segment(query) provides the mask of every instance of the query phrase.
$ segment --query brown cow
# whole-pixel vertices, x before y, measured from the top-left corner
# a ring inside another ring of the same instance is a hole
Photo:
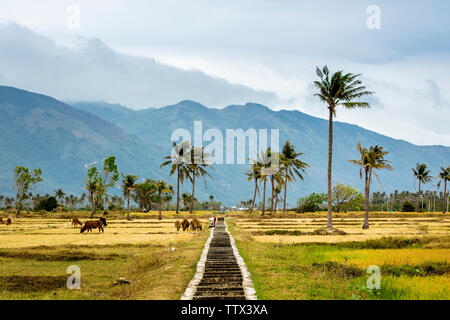
[[[87,230],[87,232],[91,231],[92,233],[92,229],[94,229],[99,228],[99,232],[104,232],[103,226],[107,226],[106,221],[104,218],[100,218],[100,220],[94,220],[86,221],[83,227],[81,228],[80,233],[82,233]]]
[[[0,224],[4,224],[4,222],[1,216],[0,218]]]
[[[202,230],[202,225],[198,219],[193,219],[190,224],[192,232],[193,231],[198,231]]]
[[[176,226],[177,232],[178,232],[182,226],[181,222],[180,221],[176,221],[175,224],[175,228]]]
[[[183,219],[182,223],[181,223],[183,230],[184,231],[188,230],[190,225],[189,221],[187,219]]]
[[[82,222],[76,217],[73,217],[71,220],[71,222],[72,226],[76,226],[78,225],[83,226]]]
[[[10,225],[12,222],[11,218],[8,218],[6,222],[6,225]]]

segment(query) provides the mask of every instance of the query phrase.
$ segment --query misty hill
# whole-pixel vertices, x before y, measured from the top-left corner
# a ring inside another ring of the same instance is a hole
[[[138,111],[131,110],[123,106],[103,103],[72,103],[74,107],[93,113],[137,136],[145,143],[159,145],[164,154],[169,154],[171,145],[170,138],[174,129],[183,128],[189,130],[193,136],[193,121],[202,120],[203,132],[210,128],[218,128],[225,138],[225,129],[280,129],[280,145],[288,138],[298,151],[304,153],[304,161],[311,165],[303,182],[296,183],[288,192],[288,202],[294,204],[299,195],[314,192],[326,192],[326,180],[328,133],[328,121],[297,111],[274,111],[262,105],[250,103],[243,105],[232,105],[222,109],[212,109],[192,101],[183,101],[177,104],[157,109],[152,108]],[[418,162],[425,162],[435,175],[441,166],[450,165],[450,148],[442,146],[417,146],[402,140],[394,139],[365,129],[358,126],[335,121],[334,130],[333,182],[351,184],[362,190],[363,185],[359,177],[359,169],[346,160],[359,158],[356,145],[359,140],[364,145],[380,144],[390,153],[387,157],[392,163],[395,170],[390,172],[383,172],[379,174],[384,191],[403,190],[414,190],[411,168]],[[216,181],[209,184],[208,192],[229,203],[251,197],[251,187],[243,173],[249,165],[217,165],[214,174]],[[380,190],[379,184],[375,181],[373,190]],[[152,167],[157,168],[158,163]]]
[[[32,168],[43,168],[44,182],[36,192],[45,193],[61,187],[67,192],[79,194],[83,193],[82,184],[88,165],[96,162],[101,163],[103,159],[112,154],[116,155],[120,166],[134,172],[141,172],[148,175],[157,175],[148,164],[155,161],[151,152],[140,153],[141,150],[148,150],[149,146],[142,143],[139,138],[131,135],[114,125],[89,113],[76,109],[50,97],[9,87],[0,86],[0,148],[1,152],[0,163],[0,193],[13,194],[13,168],[17,165],[23,165]]]

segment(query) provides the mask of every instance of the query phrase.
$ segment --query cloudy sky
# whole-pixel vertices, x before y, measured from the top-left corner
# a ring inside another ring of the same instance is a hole
[[[211,107],[223,107],[229,104],[242,104],[249,101],[262,103],[274,109],[295,109],[320,117],[327,117],[326,108],[313,95],[312,81],[316,79],[315,66],[327,64],[331,70],[342,70],[362,74],[363,80],[376,95],[370,99],[372,110],[339,110],[337,120],[353,123],[374,131],[421,145],[438,144],[450,146],[450,18],[450,0],[423,1],[331,0],[327,1],[231,0],[176,0],[154,1],[142,0],[50,1],[0,0],[0,84],[10,85],[51,95],[64,100],[100,100],[123,104],[132,108],[159,107],[189,98]],[[368,8],[374,4],[379,8],[379,21]],[[379,22],[380,29],[368,28],[368,19],[370,27]]]

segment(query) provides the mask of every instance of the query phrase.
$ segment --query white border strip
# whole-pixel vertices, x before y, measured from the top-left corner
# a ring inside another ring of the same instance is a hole
[[[247,267],[236,246],[235,241],[228,229],[227,226],[226,222],[224,220],[225,228],[225,229],[229,236],[234,255],[236,259],[243,277],[243,283],[242,283],[246,300],[256,300],[258,299],[254,287],[252,278],[250,272],[249,272]]]
[[[200,258],[197,264],[196,272],[193,278],[188,285],[185,291],[179,300],[192,300],[195,293],[198,285],[203,278],[207,256],[210,246],[211,241],[213,237],[214,228],[211,228],[209,237],[206,242]]]

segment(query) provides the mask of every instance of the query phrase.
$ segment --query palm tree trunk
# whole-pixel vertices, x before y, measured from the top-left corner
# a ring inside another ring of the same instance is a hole
[[[264,181],[263,196],[262,214],[263,217],[265,214],[265,200],[266,188],[266,184],[267,180],[265,178]]]
[[[180,180],[180,175],[179,166],[177,166],[177,199],[176,212],[178,215],[179,211],[179,198],[180,200],[179,196]]]
[[[370,181],[369,183],[370,178],[368,176],[368,170],[365,170],[365,214],[364,223],[362,228],[364,229],[368,229],[369,227],[369,217],[368,213],[369,209],[369,187]]]
[[[274,210],[274,192],[275,194],[274,187],[274,180],[272,175],[271,177],[271,194],[272,192],[271,201],[271,212],[270,210],[271,214],[272,214]]]
[[[328,205],[327,224],[327,228],[331,228],[333,227],[332,218],[332,188],[331,184],[332,174],[332,155],[333,133],[333,106],[329,105],[329,125],[328,158]]]
[[[194,200],[195,184],[195,174],[193,173],[192,189],[192,196],[190,209],[190,213],[194,212],[193,211]]]
[[[130,195],[128,195],[127,198],[127,220],[131,220],[130,217]]]
[[[22,198],[18,199],[17,203],[17,207],[16,216],[19,216],[22,209],[22,199],[20,199]]]
[[[275,198],[276,196],[275,200],[274,211],[276,215],[277,209],[278,199],[278,195],[276,191],[275,194]]]
[[[256,198],[257,188],[257,179],[255,179],[255,187],[253,199],[250,211],[251,214],[253,211],[254,206]]]
[[[159,215],[158,220],[162,220],[162,212],[161,214],[162,206],[162,198],[161,189],[159,192]]]
[[[419,179],[419,188],[418,192],[417,205],[417,212],[419,209],[420,204],[421,188],[421,182]]]
[[[287,167],[286,169],[285,175],[286,173],[286,175],[284,187],[284,192],[283,209],[283,214],[285,213],[286,207],[286,203],[287,187],[287,182],[288,178],[287,175]]]
[[[447,208],[447,206],[448,198],[446,194],[446,180],[444,180],[444,196],[443,207],[442,211],[445,215]]]

